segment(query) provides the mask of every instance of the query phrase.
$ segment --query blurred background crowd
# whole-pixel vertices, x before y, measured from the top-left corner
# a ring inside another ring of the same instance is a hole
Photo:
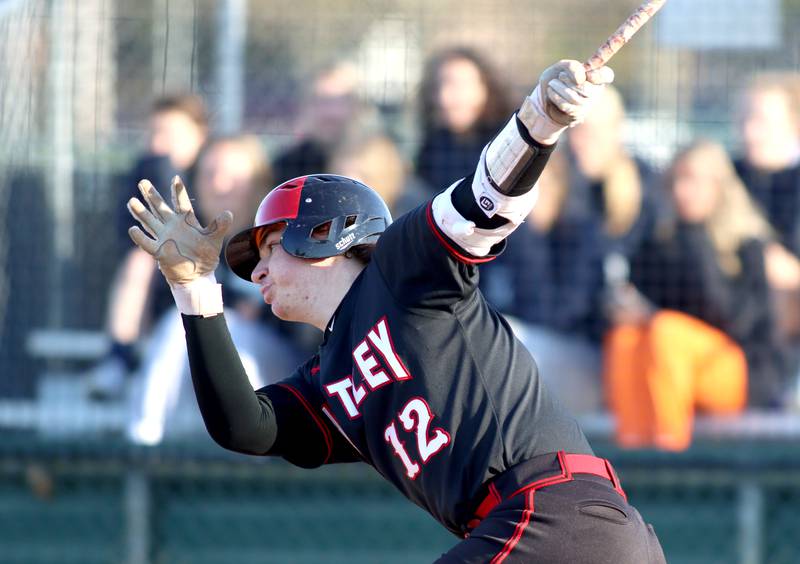
[[[379,191],[397,217],[473,171],[481,150],[531,90],[540,71],[556,59],[587,57],[638,3],[623,0],[539,2],[465,0],[457,1],[171,0],[0,0],[0,227],[0,429],[22,441],[5,454],[7,460],[36,460],[19,466],[19,480],[43,499],[53,497],[52,452],[31,456],[32,443],[116,445],[111,459],[139,463],[140,448],[205,440],[192,392],[180,318],[153,260],[129,241],[126,203],[146,177],[165,195],[175,173],[187,183],[202,222],[229,208],[235,215],[234,233],[251,222],[257,204],[271,187],[296,176],[318,171],[353,176]],[[608,453],[650,452],[656,458],[629,458],[632,468],[651,468],[696,454],[695,439],[720,445],[720,467],[744,455],[747,441],[777,443],[783,454],[800,435],[800,154],[800,1],[673,0],[656,22],[614,60],[617,78],[587,120],[564,136],[539,184],[539,202],[498,259],[481,268],[481,288],[534,355],[542,376]],[[279,321],[263,303],[257,289],[233,276],[222,262],[217,274],[225,292],[226,317],[254,388],[283,378],[318,346],[319,332]],[[715,549],[693,560],[664,540],[670,562],[793,562],[800,559],[800,546],[771,545],[765,535],[765,489],[740,490],[734,485],[731,499],[704,491],[706,507],[730,503],[745,534],[731,557]],[[129,561],[147,562],[158,544],[141,531],[126,548]],[[301,561],[290,551],[275,562]],[[184,452],[181,461],[203,456]]]

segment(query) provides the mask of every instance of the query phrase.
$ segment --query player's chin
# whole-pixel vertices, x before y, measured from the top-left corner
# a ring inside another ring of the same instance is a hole
[[[271,306],[271,310],[273,314],[278,318],[284,321],[294,321],[291,316],[290,312],[278,302],[273,301],[275,300],[271,300],[266,302]]]

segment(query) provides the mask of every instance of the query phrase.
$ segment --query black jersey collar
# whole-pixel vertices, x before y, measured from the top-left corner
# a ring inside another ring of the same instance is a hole
[[[363,279],[366,268],[361,271],[348,290],[326,325],[323,337],[322,345],[326,344],[329,338],[333,333],[334,327],[340,331],[344,326],[349,326],[356,303],[359,288]]]

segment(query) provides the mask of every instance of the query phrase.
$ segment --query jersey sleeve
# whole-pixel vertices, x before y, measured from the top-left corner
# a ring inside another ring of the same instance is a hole
[[[472,293],[477,288],[478,276],[478,265],[494,259],[504,247],[504,243],[496,246],[489,255],[482,257],[474,256],[461,248],[446,235],[434,220],[431,200],[397,219],[384,233],[379,240],[372,259],[393,296],[398,302],[407,307],[449,308]]]
[[[314,468],[325,464],[360,461],[361,457],[337,428],[333,426],[322,410],[324,403],[312,381],[320,363],[317,355],[302,366],[290,377],[261,389],[255,393],[269,397],[274,410],[277,428],[276,439],[269,454],[280,456],[295,465],[306,468]]]

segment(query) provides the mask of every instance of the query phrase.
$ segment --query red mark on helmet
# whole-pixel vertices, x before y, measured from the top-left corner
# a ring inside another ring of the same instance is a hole
[[[262,226],[277,222],[296,218],[298,214],[301,194],[306,178],[305,176],[290,180],[282,184],[270,192],[262,201],[256,214],[254,226]]]

